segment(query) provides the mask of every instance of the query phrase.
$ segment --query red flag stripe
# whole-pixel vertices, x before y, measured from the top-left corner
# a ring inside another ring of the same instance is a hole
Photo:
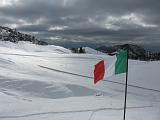
[[[102,60],[95,65],[94,74],[94,83],[95,85],[98,81],[103,80],[105,72],[105,69],[104,60]]]

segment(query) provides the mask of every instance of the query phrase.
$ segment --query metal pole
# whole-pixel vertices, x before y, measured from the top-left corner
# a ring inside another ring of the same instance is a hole
[[[129,51],[127,47],[127,61],[126,74],[126,81],[125,90],[125,94],[124,107],[124,113],[123,120],[125,120],[126,116],[126,110],[127,96],[127,91],[128,77],[128,62],[129,52],[128,54]]]

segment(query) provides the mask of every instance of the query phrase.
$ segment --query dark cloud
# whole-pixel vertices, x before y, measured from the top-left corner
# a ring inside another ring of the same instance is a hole
[[[36,34],[37,37],[42,39],[54,41],[52,42],[57,43],[65,43],[62,45],[69,43],[79,43],[83,45],[83,43],[95,45],[102,44],[119,44],[128,42],[133,43],[142,44],[147,46],[151,43],[151,46],[160,45],[159,39],[160,37],[160,13],[159,15],[160,1],[158,0],[97,0],[36,0],[5,0],[9,2],[8,4],[0,5],[0,24],[5,25],[11,27],[15,27],[19,30],[25,32]]]
[[[21,31],[23,31],[26,32],[24,31],[29,32],[43,32],[48,31],[49,27],[49,25],[45,25],[39,24],[41,25],[23,25],[17,28]]]

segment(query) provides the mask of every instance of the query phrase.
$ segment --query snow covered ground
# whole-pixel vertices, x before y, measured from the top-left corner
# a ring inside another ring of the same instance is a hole
[[[64,48],[56,46],[40,46],[24,42],[20,42],[17,44],[1,41],[0,44],[0,120],[123,120],[124,91],[125,87],[123,84],[112,83],[114,82],[125,83],[125,74],[120,75],[107,78],[103,81],[100,82],[95,85],[93,83],[93,72],[94,66],[99,60],[104,59],[105,61],[106,67],[111,63],[114,58],[103,54],[93,54],[93,50],[87,49],[91,54],[73,54],[68,50]],[[160,73],[159,75],[160,67],[160,62],[146,62],[129,60],[129,73],[128,84],[132,85],[128,87],[127,111],[126,120],[160,120],[160,91]],[[138,88],[132,86],[138,86],[147,89]],[[95,95],[100,94],[100,97]]]

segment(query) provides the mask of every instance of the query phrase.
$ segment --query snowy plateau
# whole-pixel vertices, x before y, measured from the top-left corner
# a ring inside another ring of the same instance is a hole
[[[107,67],[113,62],[114,56],[109,56],[95,51],[90,48],[87,48],[87,54],[73,54],[69,50],[62,47],[52,45],[44,46],[32,44],[29,42],[18,42],[17,44],[6,41],[0,41],[0,120],[123,120],[124,93],[125,87],[125,74],[114,76],[109,78],[105,77],[105,80],[101,81],[94,85],[93,78],[94,65],[103,58],[105,61],[106,73],[107,75]],[[160,120],[160,61],[141,61],[129,60],[128,87],[127,101],[126,120]]]

